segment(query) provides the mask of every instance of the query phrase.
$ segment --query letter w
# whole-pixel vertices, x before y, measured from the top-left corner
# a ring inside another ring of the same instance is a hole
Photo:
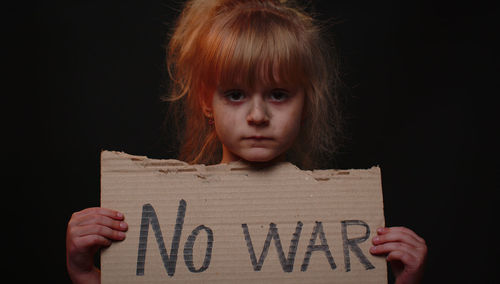
[[[144,275],[145,260],[146,256],[149,226],[150,223],[154,232],[163,263],[168,275],[173,276],[175,272],[179,243],[186,209],[186,203],[184,200],[180,200],[171,248],[170,257],[167,253],[164,242],[163,237],[155,210],[154,209],[151,204],[147,204],[143,205],[142,216],[140,231],[138,250],[137,265],[136,275],[140,276]]]
[[[257,261],[255,253],[252,242],[250,236],[247,224],[242,224],[244,234],[254,271],[260,271],[263,265],[265,259],[267,255],[268,250],[270,246],[271,239],[274,239],[278,255],[282,268],[284,272],[292,272],[296,252],[303,224],[299,221],[296,226],[296,230],[291,241],[288,254],[288,258],[285,257],[279,235],[277,227],[274,223],[270,223],[269,229],[264,245],[263,249],[258,262]]]

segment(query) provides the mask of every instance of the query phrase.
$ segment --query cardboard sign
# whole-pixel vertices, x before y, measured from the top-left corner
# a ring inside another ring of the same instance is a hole
[[[191,165],[175,160],[156,160],[114,152],[104,151],[101,155],[101,206],[122,211],[129,226],[126,239],[120,242],[115,242],[101,253],[102,283],[166,283],[170,282],[209,283],[387,283],[385,258],[371,255],[369,251],[376,228],[384,226],[383,205],[380,170],[376,167],[366,170],[331,170],[303,171],[288,162],[259,168],[240,162],[213,166]]]

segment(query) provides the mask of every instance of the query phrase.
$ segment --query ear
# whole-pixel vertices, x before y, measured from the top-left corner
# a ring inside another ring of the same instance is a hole
[[[208,101],[206,98],[202,98],[200,102],[202,109],[202,110],[204,114],[207,118],[213,118],[213,110],[210,102],[210,105]]]

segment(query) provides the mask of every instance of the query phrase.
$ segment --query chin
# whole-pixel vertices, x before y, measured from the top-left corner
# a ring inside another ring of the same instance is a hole
[[[266,162],[270,162],[278,158],[278,156],[279,158],[281,153],[272,153],[271,151],[265,150],[258,150],[254,151],[251,151],[251,153],[247,153],[240,156],[243,159],[249,162],[257,162],[261,163]]]
[[[243,158],[245,160],[249,162],[268,162],[273,160],[273,158],[261,157],[251,157],[247,159]]]

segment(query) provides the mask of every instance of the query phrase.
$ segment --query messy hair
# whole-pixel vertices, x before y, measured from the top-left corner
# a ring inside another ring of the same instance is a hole
[[[214,164],[220,162],[222,155],[222,146],[216,134],[214,127],[208,123],[202,109],[203,102],[209,102],[218,84],[237,83],[251,86],[258,80],[264,83],[274,83],[278,81],[288,84],[301,87],[305,94],[304,119],[297,139],[287,153],[288,160],[302,168],[316,168],[329,159],[337,148],[340,135],[341,123],[337,91],[338,75],[335,61],[331,53],[331,45],[324,41],[320,27],[310,15],[292,1],[262,0],[191,0],[186,3],[170,37],[167,58],[167,68],[171,81],[169,93],[166,99],[171,102],[171,113],[178,126],[178,136],[180,140],[179,159],[191,163]]]

